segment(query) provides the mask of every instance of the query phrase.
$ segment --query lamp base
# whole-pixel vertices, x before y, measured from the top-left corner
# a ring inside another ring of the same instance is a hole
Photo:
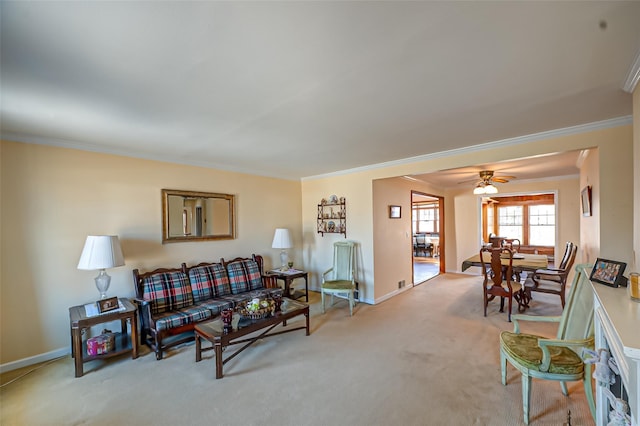
[[[101,269],[99,275],[95,279],[95,283],[97,288],[100,293],[101,299],[106,299],[107,297],[106,293],[110,285],[111,277],[106,273],[105,269]]]
[[[288,269],[288,255],[286,249],[282,249],[280,254],[281,264],[281,271],[287,271]]]

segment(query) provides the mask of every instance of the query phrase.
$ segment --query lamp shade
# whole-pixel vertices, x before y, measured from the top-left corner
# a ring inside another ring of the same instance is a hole
[[[287,249],[292,247],[292,241],[290,233],[288,229],[284,228],[276,228],[272,244],[272,248],[281,249]]]
[[[487,194],[494,194],[498,193],[498,189],[493,185],[491,184],[489,184],[484,187],[486,195]]]
[[[88,236],[85,243],[77,268],[83,270],[94,270],[110,268],[124,265],[124,259],[119,241],[118,236],[100,235],[102,236]]]

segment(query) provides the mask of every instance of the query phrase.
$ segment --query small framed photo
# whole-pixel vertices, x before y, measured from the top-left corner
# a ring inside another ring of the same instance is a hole
[[[592,215],[591,208],[592,191],[591,186],[587,186],[581,190],[581,198],[582,212],[583,216],[587,217]]]
[[[605,259],[597,258],[590,276],[590,280],[612,287],[618,287],[625,284],[625,279],[623,275],[627,263],[609,260]]]
[[[97,301],[97,306],[100,313],[108,312],[119,308],[118,298],[116,297],[110,297],[112,298],[102,299]]]
[[[401,218],[401,206],[395,205],[390,205],[389,208],[389,218]]]

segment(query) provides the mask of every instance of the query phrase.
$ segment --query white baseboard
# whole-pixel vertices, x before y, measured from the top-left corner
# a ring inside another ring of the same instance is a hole
[[[52,351],[15,361],[3,364],[0,364],[0,373],[3,373],[17,369],[44,362],[70,354],[71,352],[70,348],[66,347]]]

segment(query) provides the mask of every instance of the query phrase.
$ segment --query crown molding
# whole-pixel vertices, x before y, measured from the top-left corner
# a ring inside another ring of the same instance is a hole
[[[635,59],[630,68],[623,86],[623,90],[629,93],[633,93],[640,79],[640,48],[636,54]]]
[[[533,142],[548,139],[610,128],[623,126],[632,124],[632,116],[625,116],[616,118],[558,129],[531,134],[477,145],[449,150],[402,159],[349,169],[325,174],[306,177],[301,178],[301,181],[305,181],[345,175],[354,173],[374,170],[383,168],[409,164],[451,156],[478,152],[481,151]]]

